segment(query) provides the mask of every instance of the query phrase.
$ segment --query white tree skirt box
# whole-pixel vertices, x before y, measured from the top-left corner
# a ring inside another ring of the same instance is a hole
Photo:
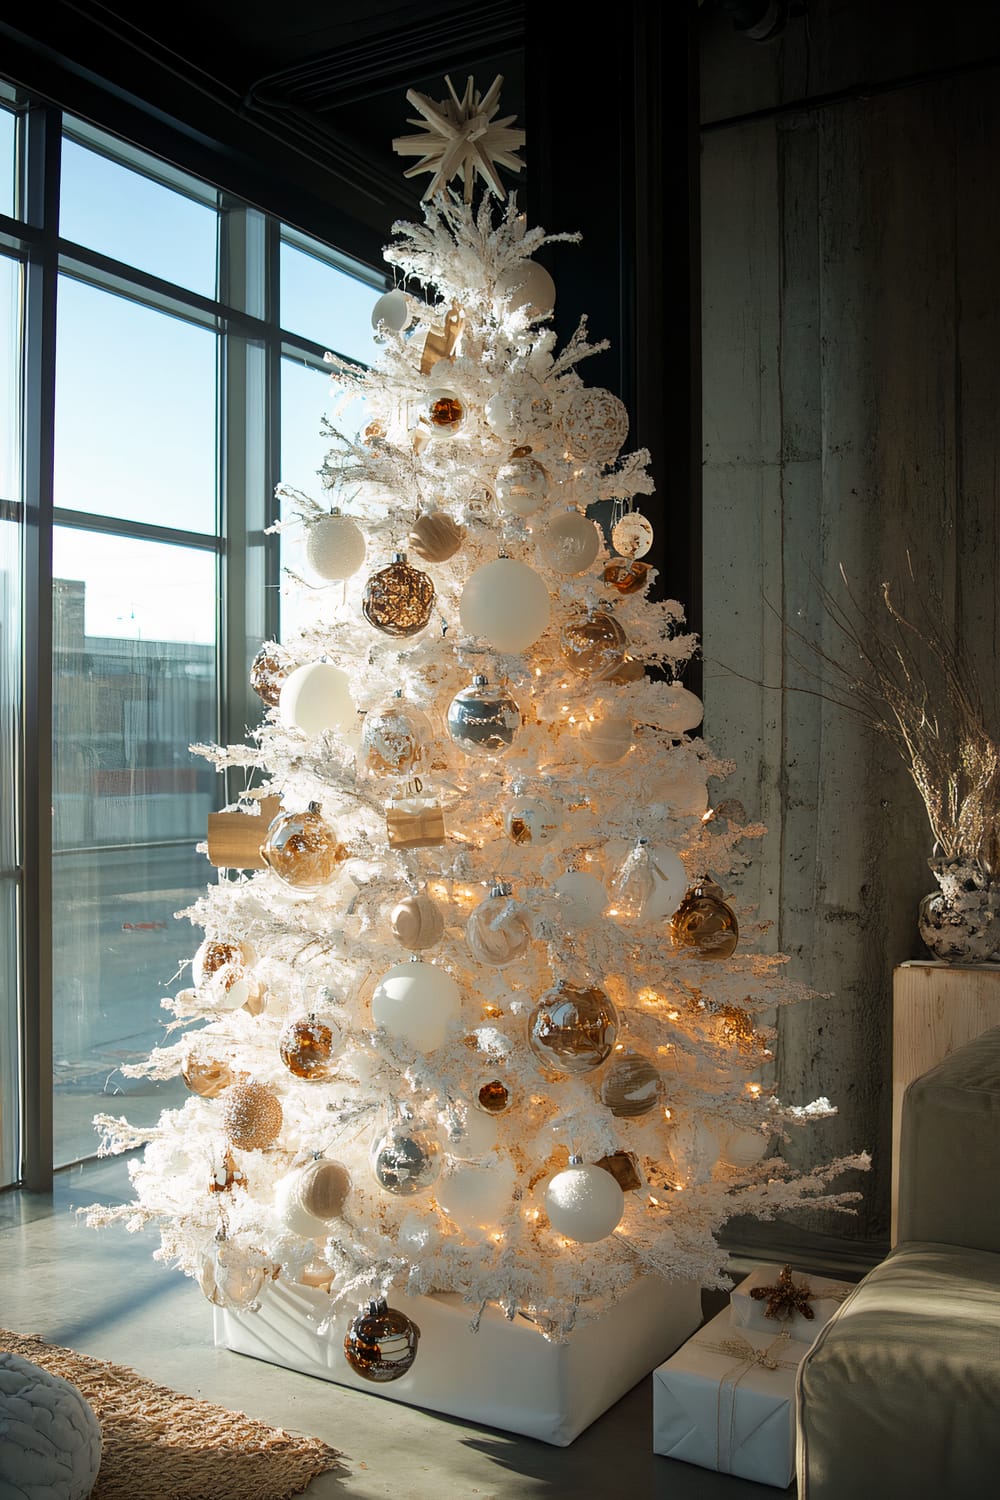
[[[355,1310],[344,1310],[327,1336],[319,1336],[316,1325],[327,1315],[328,1299],[315,1289],[272,1281],[262,1293],[257,1313],[213,1309],[216,1345],[377,1396],[565,1446],[687,1339],[701,1322],[700,1288],[694,1283],[642,1278],[608,1312],[574,1330],[566,1344],[548,1343],[530,1320],[518,1314],[511,1322],[492,1304],[484,1311],[478,1333],[469,1329],[474,1310],[454,1293],[414,1298],[391,1292],[388,1302],[411,1318],[421,1330],[417,1357],[408,1374],[391,1383],[375,1384],[355,1374],[343,1355],[343,1339]]]

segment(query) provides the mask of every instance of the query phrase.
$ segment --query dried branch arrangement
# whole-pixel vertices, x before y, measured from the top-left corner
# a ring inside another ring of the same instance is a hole
[[[897,604],[892,585],[881,583],[881,610],[871,612],[858,602],[841,567],[848,602],[846,606],[824,587],[819,594],[828,617],[844,639],[854,661],[844,661],[793,631],[830,670],[839,690],[822,695],[857,715],[884,737],[900,756],[922,800],[938,851],[946,858],[975,862],[992,878],[1000,872],[1000,745],[990,725],[997,722],[996,708],[988,714],[976,665],[945,623],[939,603],[921,606],[915,619]]]

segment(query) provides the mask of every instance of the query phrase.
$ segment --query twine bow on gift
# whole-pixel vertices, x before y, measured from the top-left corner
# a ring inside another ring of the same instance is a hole
[[[734,1358],[737,1362],[726,1370],[720,1379],[717,1398],[717,1436],[716,1469],[724,1473],[731,1473],[735,1442],[736,1391],[741,1381],[751,1370],[760,1369],[770,1372],[797,1369],[798,1360],[781,1360],[775,1354],[791,1340],[788,1330],[784,1329],[763,1349],[756,1348],[745,1339],[739,1336],[716,1343],[698,1343],[706,1351]],[[723,1401],[727,1388],[730,1394],[728,1429],[724,1420]]]

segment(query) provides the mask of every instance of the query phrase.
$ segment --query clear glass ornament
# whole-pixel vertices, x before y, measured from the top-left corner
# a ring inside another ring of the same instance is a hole
[[[498,883],[491,887],[489,894],[471,913],[466,924],[466,942],[472,956],[480,962],[492,967],[503,967],[520,957],[526,952],[532,940],[530,914],[527,908],[512,899],[512,887],[506,883]]]
[[[548,472],[542,463],[527,453],[520,455],[516,454],[498,470],[494,488],[497,505],[502,514],[524,518],[534,514],[547,498],[550,481]]]
[[[371,1166],[376,1181],[384,1190],[398,1196],[409,1196],[425,1191],[439,1176],[443,1160],[442,1142],[436,1131],[416,1120],[398,1121],[372,1145],[370,1156]]]
[[[576,616],[565,622],[560,635],[560,652],[565,663],[575,674],[597,680],[611,679],[620,668],[625,658],[627,643],[625,631],[615,617],[605,609],[594,609],[585,614]]]
[[[503,804],[502,815],[505,834],[514,844],[528,846],[540,846],[550,843],[560,831],[559,816],[555,805],[544,797],[529,795],[516,788]]]
[[[612,1052],[618,1034],[619,1022],[617,1009],[606,993],[596,985],[576,984],[562,980],[540,998],[528,1020],[528,1040],[532,1051],[548,1070],[575,1075],[592,1071],[601,1065]]]
[[[267,707],[278,707],[282,684],[294,665],[274,644],[266,643],[258,651],[251,665],[249,676],[249,682],[252,689]]]
[[[271,823],[260,852],[266,863],[276,876],[290,888],[301,893],[315,892],[330,882],[348,856],[348,851],[333,828],[322,818],[319,804],[311,803],[306,811],[299,813],[286,812],[278,815]]]
[[[671,935],[675,948],[691,948],[703,959],[724,960],[731,956],[738,944],[739,928],[735,913],[725,901],[720,887],[712,881],[704,880],[687,892],[671,921]]]
[[[266,1263],[260,1251],[240,1247],[221,1235],[201,1256],[198,1273],[199,1284],[206,1298],[214,1305],[236,1311],[249,1310],[254,1307],[267,1275]]]
[[[460,431],[466,419],[466,406],[461,396],[452,389],[441,387],[429,391],[420,409],[420,419],[435,438],[452,437]]]
[[[647,838],[639,838],[629,852],[611,884],[609,915],[626,924],[639,924],[643,919],[645,911],[655,892],[655,879],[652,855]]]
[[[404,777],[410,775],[422,760],[433,737],[430,721],[424,713],[400,697],[396,697],[380,707],[365,713],[361,736],[361,758],[365,768],[374,775]]]
[[[307,1081],[326,1082],[335,1075],[337,1055],[341,1039],[340,1028],[333,1022],[311,1014],[288,1021],[279,1038],[278,1049],[282,1061],[294,1077]]]
[[[502,754],[513,744],[521,725],[521,712],[514,698],[504,686],[491,683],[484,675],[476,675],[471,686],[457,693],[448,708],[447,725],[451,738],[466,754],[489,757]]]

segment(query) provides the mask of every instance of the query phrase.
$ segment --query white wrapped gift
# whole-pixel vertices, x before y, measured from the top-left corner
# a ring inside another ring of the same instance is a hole
[[[653,1449],[654,1453],[785,1489],[795,1474],[795,1377],[806,1348],[783,1332],[776,1335],[734,1328],[727,1307],[653,1372]]]
[[[850,1283],[817,1277],[793,1270],[772,1265],[755,1268],[734,1290],[731,1296],[732,1321],[737,1327],[775,1334],[785,1328],[791,1337],[810,1345],[822,1327],[827,1323],[854,1288]],[[787,1273],[793,1287],[812,1294],[806,1301],[813,1315],[810,1319],[797,1309],[786,1317],[771,1317],[767,1316],[768,1296],[755,1298],[751,1295],[754,1290],[761,1291],[779,1286],[779,1278]]]

